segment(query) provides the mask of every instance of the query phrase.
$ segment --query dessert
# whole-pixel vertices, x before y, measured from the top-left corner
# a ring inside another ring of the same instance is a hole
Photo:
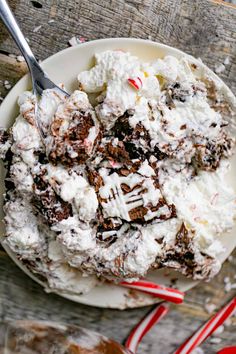
[[[41,139],[34,121],[35,97],[28,91],[19,96],[20,114],[10,131],[0,130],[0,152],[7,170],[6,178],[5,211],[6,236],[4,242],[28,268],[46,281],[50,289],[62,292],[79,294],[89,291],[100,281],[106,280],[115,282],[136,280],[146,275],[149,270],[165,267],[174,269],[193,279],[209,279],[217,273],[221,266],[219,256],[224,250],[221,241],[222,234],[233,227],[236,213],[236,196],[224,178],[230,166],[229,157],[234,153],[235,139],[235,99],[225,92],[221,83],[195,59],[187,55],[179,59],[170,56],[146,63],[124,51],[107,51],[95,55],[96,62],[93,68],[78,74],[78,89],[68,98],[52,90],[44,91],[39,107],[45,139]],[[96,95],[96,105],[90,104],[90,94]]]
[[[97,333],[72,325],[58,324],[50,322],[22,321],[17,321],[13,324],[6,325],[7,331],[3,343],[0,343],[0,351],[2,349],[6,352],[13,354],[24,354],[28,353],[35,354],[56,353],[61,354],[125,354],[132,353],[127,349],[126,349],[116,342]],[[2,344],[4,348],[1,348]]]

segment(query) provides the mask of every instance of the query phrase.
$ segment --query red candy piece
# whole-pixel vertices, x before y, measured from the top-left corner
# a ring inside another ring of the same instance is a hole
[[[234,347],[227,347],[222,349],[218,352],[216,353],[219,354],[236,354],[236,346],[232,346]]]
[[[142,81],[141,78],[138,77],[133,79],[130,78],[128,79],[128,83],[137,90],[141,89],[142,85]]]

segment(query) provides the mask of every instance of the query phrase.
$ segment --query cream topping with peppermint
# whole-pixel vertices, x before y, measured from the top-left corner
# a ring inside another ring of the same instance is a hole
[[[78,74],[78,89],[68,98],[46,89],[40,103],[40,112],[46,139],[43,144],[34,121],[34,109],[35,99],[31,92],[24,92],[19,98],[20,113],[9,132],[0,129],[0,153],[7,168],[5,206],[6,237],[4,241],[30,269],[44,277],[50,289],[78,294],[91,290],[101,278],[116,281],[138,279],[154,268],[167,267],[175,269],[194,279],[210,278],[218,272],[221,265],[217,257],[224,251],[221,241],[222,234],[233,227],[236,213],[236,195],[224,179],[230,165],[227,159],[232,155],[234,146],[234,129],[235,101],[222,90],[219,82],[203,69],[199,62],[188,56],[179,59],[169,56],[146,64],[126,51],[109,51],[95,54],[95,64],[93,68]],[[90,102],[90,94],[96,94],[97,98],[94,107]]]

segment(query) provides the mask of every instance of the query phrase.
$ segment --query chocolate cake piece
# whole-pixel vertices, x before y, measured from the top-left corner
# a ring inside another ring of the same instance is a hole
[[[129,123],[129,117],[132,116],[132,112],[126,112],[125,114],[117,119],[115,124],[111,131],[113,135],[119,139],[119,140],[123,142],[125,149],[129,155],[129,159],[135,159],[144,160],[150,149],[150,137],[148,132],[142,124],[140,123],[135,126],[135,128],[132,128]]]
[[[60,196],[56,194],[52,187],[48,182],[45,177],[43,170],[40,174],[34,176],[34,182],[33,189],[34,193],[32,198],[32,202],[35,208],[42,214],[49,224],[49,225],[53,225],[55,223],[59,222],[72,216],[72,208],[71,204],[62,200]]]
[[[68,99],[59,106],[52,120],[49,130],[49,134],[46,140],[48,155],[51,162],[55,164],[60,163],[64,164],[68,166],[72,166],[75,164],[84,164],[88,158],[91,158],[99,139],[99,129],[97,120],[93,109],[89,102],[87,97],[83,92],[75,91]]]
[[[51,125],[51,132],[53,141],[52,144],[52,148],[49,154],[49,158],[52,163],[56,163],[60,162],[66,165],[71,166],[74,164],[82,164],[89,158],[90,158],[96,144],[96,139],[92,142],[88,139],[90,131],[90,129],[95,129],[95,124],[93,120],[92,116],[90,112],[75,112],[72,117],[69,123],[66,131],[61,134],[60,130],[63,126],[64,122],[62,119],[55,119]]]
[[[125,148],[123,141],[122,141],[117,138],[116,138],[108,136],[102,138],[100,144],[99,142],[96,152],[95,160],[98,156],[100,158],[100,162],[105,161],[106,161],[111,168],[120,163],[129,163],[127,162],[131,160],[130,159],[129,155]]]
[[[215,171],[219,166],[222,158],[226,158],[231,155],[233,147],[234,147],[234,143],[233,139],[229,137],[226,133],[224,133],[221,140],[214,142],[215,141],[210,141],[205,144],[196,144],[196,153],[193,159],[193,163],[196,163],[197,167],[202,170],[211,171]]]
[[[177,270],[188,277],[198,280],[210,278],[216,274],[219,270],[221,266],[219,261],[212,257],[199,250],[199,249],[194,240],[194,231],[188,230],[183,222],[181,225],[179,230],[176,235],[175,243],[171,246],[167,244],[163,244],[163,254],[161,257],[157,257],[156,261],[155,268],[167,267],[172,269]]]
[[[96,169],[92,169],[88,167],[87,168],[87,175],[89,183],[93,186],[94,186],[96,192],[98,192],[101,186],[105,185],[104,184],[103,180],[101,176],[97,170]]]

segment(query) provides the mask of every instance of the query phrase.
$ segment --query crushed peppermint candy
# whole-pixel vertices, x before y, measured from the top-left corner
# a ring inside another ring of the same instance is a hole
[[[233,256],[231,254],[228,258],[229,263],[232,263],[230,264],[236,265],[236,258]]]
[[[7,79],[6,81],[5,79],[4,84],[5,89],[9,90],[9,88],[10,90],[12,86]]]
[[[226,66],[230,64],[230,58],[227,56],[224,61],[224,62],[215,67],[215,73],[219,74],[223,72],[224,70],[225,72]]]
[[[216,305],[211,303],[206,303],[204,306],[205,309],[208,314],[212,314],[215,310],[216,309]]]
[[[40,26],[35,27],[33,30],[34,33],[38,32],[42,27],[42,25],[38,25]]]
[[[140,90],[142,88],[142,84],[143,84],[141,79],[142,78],[138,77],[133,79],[132,78],[128,78],[128,82],[131,86],[137,90]]]
[[[24,57],[20,55],[10,54],[8,54],[9,57],[15,59],[19,62],[21,62],[25,61]]]
[[[224,331],[224,325],[222,325],[218,327],[212,335],[214,336],[218,336],[218,335],[223,333]]]
[[[232,289],[236,289],[236,282],[233,283],[231,278],[229,276],[225,276],[227,277],[224,277],[223,282],[224,280],[224,290],[226,293],[231,291]],[[236,279],[236,275],[233,275],[233,279],[235,280]]]
[[[230,327],[232,324],[232,320],[233,319],[229,318],[225,321],[224,326],[226,327]]]
[[[230,59],[228,55],[225,59],[223,64],[225,65],[229,65],[230,63]]]
[[[85,38],[83,37],[81,37],[73,36],[68,42],[71,47],[72,45],[72,47],[82,43],[86,42]]]
[[[17,57],[16,55],[16,60],[19,62],[24,62],[25,60],[23,56],[19,55]]]
[[[226,283],[224,288],[225,292],[230,292],[232,288],[231,285],[231,283]]]
[[[236,289],[236,283],[232,283],[230,277],[228,277],[228,276],[224,278],[224,285],[225,283],[224,289],[226,293],[232,291],[230,290]],[[234,278],[235,280],[235,276],[234,274]]]
[[[192,354],[204,354],[204,352],[202,348],[198,347],[199,348],[195,348],[192,352]]]
[[[210,296],[209,298],[208,296],[205,300],[204,307],[205,311],[209,314],[212,314],[216,309],[216,305],[214,303],[210,302],[211,300]]]
[[[213,344],[217,344],[221,343],[222,339],[217,337],[214,337],[210,339],[210,343]]]
[[[214,72],[215,70],[215,73],[219,74],[223,72],[224,70],[225,72],[225,68],[226,69],[224,64],[220,63],[222,64],[218,64],[220,65],[216,66]]]

